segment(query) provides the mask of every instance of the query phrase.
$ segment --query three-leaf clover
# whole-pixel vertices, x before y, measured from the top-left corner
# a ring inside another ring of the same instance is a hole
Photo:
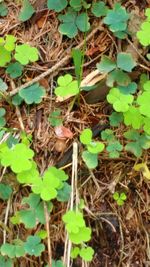
[[[57,96],[64,97],[71,95],[72,96],[78,94],[79,92],[78,82],[77,81],[73,81],[73,79],[71,75],[69,74],[65,74],[67,75],[61,76],[59,77],[57,81],[58,85],[59,86],[55,88],[55,93]]]
[[[123,113],[124,118],[124,122],[126,126],[132,126],[134,130],[135,129],[140,129],[143,123],[143,117],[140,112],[139,109],[133,106],[130,106],[128,110],[128,111]]]
[[[100,1],[96,2],[95,1],[92,5],[92,9],[91,10],[93,14],[97,17],[106,16],[107,12],[108,12],[108,8],[105,4],[104,2]]]
[[[85,13],[78,14],[76,11],[69,10],[65,15],[59,15],[58,19],[62,22],[59,27],[59,32],[63,34],[69,36],[67,37],[72,38],[76,36],[78,32],[78,29],[83,32],[85,32],[89,30],[90,28],[89,18],[87,14]]]
[[[113,199],[116,201],[119,206],[121,206],[125,203],[124,202],[127,198],[126,194],[123,192],[120,194],[117,192],[116,191],[113,195]]]
[[[24,244],[24,248],[26,253],[32,256],[34,255],[35,256],[40,256],[42,252],[43,252],[45,248],[44,244],[41,243],[41,238],[37,236],[28,236],[28,237],[25,243]]]
[[[122,94],[118,88],[112,88],[107,96],[107,101],[111,104],[112,104],[115,111],[120,112],[124,112],[128,111],[129,107],[132,103],[134,99],[132,95],[128,95]]]
[[[37,104],[41,102],[43,97],[44,95],[45,97],[45,91],[44,87],[40,86],[39,83],[36,83],[30,86],[20,90],[19,92],[19,96],[28,104],[33,104],[33,103]]]
[[[146,46],[150,45],[150,8],[147,8],[145,14],[147,17],[146,21],[142,23],[140,31],[137,32],[137,37],[142,45],[145,46]]]
[[[6,73],[8,73],[9,74],[11,78],[17,78],[21,76],[22,75],[23,67],[19,62],[14,62],[16,63],[11,63],[7,66]]]
[[[73,233],[78,233],[80,228],[85,226],[85,222],[83,216],[83,214],[82,213],[78,211],[79,212],[71,211],[72,210],[68,211],[65,215],[64,214],[62,218],[65,223],[67,231],[70,233],[72,232]]]
[[[14,257],[18,258],[24,256],[25,254],[24,246],[22,245],[24,245],[23,242],[20,242],[20,244],[12,244],[6,243],[1,246],[0,250],[2,255],[5,256],[5,255],[9,257],[10,258],[16,258]]]
[[[23,172],[21,171],[29,170],[32,166],[31,158],[32,159],[34,155],[34,154],[33,150],[32,150],[25,145],[21,143],[19,144],[17,144],[10,148],[9,148],[6,146],[5,146],[0,149],[0,153],[1,165],[7,167],[9,167],[10,166],[13,172],[18,173]]]
[[[28,209],[27,209],[19,211],[20,222],[24,223],[27,229],[28,228],[34,228],[39,221],[41,224],[45,224],[44,207],[43,201],[42,203],[40,200],[40,196],[32,193],[27,198],[23,198],[22,204],[27,204],[31,207]],[[51,206],[51,205],[49,205],[48,209],[50,212]]]
[[[119,125],[123,120],[123,114],[121,113],[116,112],[112,112],[112,113],[109,117],[110,125],[114,127],[120,126]]]
[[[82,259],[88,262],[92,260],[94,253],[94,252],[93,248],[88,246],[89,247],[83,248],[79,251],[79,255],[80,255]]]
[[[60,126],[62,124],[62,120],[60,116],[61,116],[61,110],[59,109],[57,109],[51,113],[48,119],[50,123],[53,127]]]
[[[109,142],[106,148],[106,149],[109,153],[109,157],[112,158],[118,158],[120,154],[119,152],[121,152],[123,148],[123,147],[118,140],[114,140],[110,142]]]
[[[38,60],[39,56],[38,57],[38,52],[37,48],[33,47],[32,47],[28,44],[20,44],[22,45],[17,45],[15,50],[15,54],[14,56],[17,61],[21,64],[23,65],[27,65],[30,62],[34,62]]]
[[[123,7],[118,3],[116,3],[113,10],[108,10],[106,17],[104,19],[104,23],[107,25],[109,25],[109,29],[117,35],[118,37],[123,38],[125,37],[125,34],[124,34],[127,28],[127,22],[129,18],[129,14],[126,11],[124,7]]]

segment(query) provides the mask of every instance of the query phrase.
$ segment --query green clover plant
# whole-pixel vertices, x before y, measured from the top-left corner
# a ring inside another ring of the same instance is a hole
[[[150,8],[147,8],[145,14],[147,18],[146,19],[141,25],[141,29],[137,32],[137,37],[140,42],[143,46],[149,46],[150,44]]]
[[[120,194],[117,192],[116,191],[113,195],[113,199],[117,202],[118,206],[122,206],[127,198],[126,194],[123,192]]]
[[[97,167],[98,163],[98,154],[102,152],[103,151],[105,146],[104,145],[102,142],[94,141],[92,139],[92,131],[89,129],[84,129],[82,133],[80,135],[80,142],[85,145],[86,145],[87,150],[83,151],[82,154],[82,158],[83,160],[86,164],[89,169],[93,169],[93,168]]]

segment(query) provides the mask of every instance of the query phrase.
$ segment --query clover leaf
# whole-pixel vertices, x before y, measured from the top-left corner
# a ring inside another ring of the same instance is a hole
[[[101,62],[98,64],[97,65],[98,70],[102,73],[108,73],[115,69],[117,67],[115,62],[109,58],[110,57],[103,55],[105,56],[102,56]]]
[[[31,207],[29,209],[21,210],[20,210],[18,215],[19,215],[20,219],[19,217],[21,223],[24,223],[26,228],[34,228],[38,222],[42,224],[45,224],[44,206],[43,202],[40,201],[40,196],[32,193],[28,196],[30,197],[23,198],[22,203],[23,204],[27,204]],[[48,209],[50,211],[52,207],[49,202]]]
[[[114,9],[112,10],[108,10],[106,17],[104,19],[104,23],[107,25],[109,25],[109,29],[113,32],[121,32],[126,30],[127,26],[127,22],[129,18],[129,14],[126,12],[125,8],[120,5],[119,3],[118,3],[114,5]]]
[[[31,16],[35,13],[35,9],[33,7],[30,3],[29,0],[23,0],[23,6],[21,11],[19,15],[19,20],[24,22],[31,18]]]
[[[106,6],[104,2],[100,1],[96,2],[95,4],[95,1],[92,5],[92,10],[91,10],[94,15],[94,16],[99,17],[106,16],[108,11],[108,7]]]
[[[41,238],[37,236],[28,236],[28,237],[25,243],[24,244],[24,248],[26,253],[32,256],[34,255],[35,256],[40,256],[42,252],[43,252],[45,248],[44,244],[39,243],[41,242]]]
[[[109,153],[109,157],[112,158],[118,158],[120,154],[119,152],[121,152],[123,148],[123,147],[118,140],[114,140],[109,142],[107,147],[106,148],[106,149]]]
[[[59,109],[57,109],[51,113],[48,119],[51,125],[54,127],[62,125],[62,120],[60,116],[61,116],[61,110]]]
[[[121,113],[116,112],[112,112],[112,113],[109,117],[110,125],[114,127],[120,126],[119,125],[123,120],[123,114]]]
[[[146,134],[150,135],[150,118],[144,118],[144,124],[143,128]]]
[[[0,108],[0,127],[4,127],[6,123],[6,121],[4,117],[2,116],[4,116],[6,112],[4,108]]]
[[[82,247],[80,251],[79,252],[80,257],[81,255],[81,258],[87,262],[92,261],[93,255],[94,255],[94,251],[93,248],[88,246],[89,247],[83,248]]]
[[[68,183],[64,182],[63,185],[63,187],[57,191],[57,200],[61,202],[66,202],[70,199],[71,191],[71,187]]]
[[[61,177],[61,174],[63,174],[63,172],[62,170],[58,170],[54,167],[50,167],[45,173],[44,172],[43,179],[37,179],[32,185],[32,191],[36,194],[40,194],[41,198],[46,201],[48,201],[57,197],[57,190],[61,188],[62,184],[61,178],[62,180],[65,179],[69,178],[67,177]]]
[[[10,166],[13,172],[18,173],[31,169],[32,165],[31,159],[33,158],[34,154],[34,152],[29,148],[25,145],[21,143],[22,144],[17,144],[10,148],[9,148],[6,146],[0,148],[0,153],[1,165],[7,167],[9,167]]]
[[[59,86],[55,88],[55,94],[58,96],[65,97],[71,95],[75,95],[79,93],[78,81],[77,83],[77,81],[73,81],[72,76],[69,74],[65,74],[67,75],[61,76],[59,77],[57,81],[58,85]]]
[[[63,34],[69,36],[67,37],[72,38],[76,36],[78,32],[78,29],[83,32],[85,32],[89,30],[90,28],[89,18],[87,14],[85,13],[78,14],[77,12],[70,10],[64,15],[59,15],[58,19],[62,22],[59,27],[59,32]]]
[[[82,229],[81,227],[77,233],[72,232],[70,233],[69,234],[69,239],[73,242],[71,243],[78,244],[79,244],[83,242],[88,242],[91,238],[91,229],[88,227],[82,227]]]
[[[146,12],[147,17],[148,17],[146,21],[141,24],[141,28],[137,33],[137,37],[142,45],[145,46],[146,46],[150,45],[150,24],[149,13],[149,9],[147,9]]]
[[[14,56],[17,61],[21,64],[23,65],[27,65],[30,62],[34,62],[38,60],[39,56],[38,57],[38,52],[37,48],[33,47],[32,47],[28,44],[20,44],[22,45],[17,45],[15,50],[15,54]]]
[[[59,12],[66,8],[67,4],[68,4],[67,0],[54,0],[56,1],[52,0],[49,0],[47,1],[48,9],[55,10],[57,12]]]
[[[19,93],[20,97],[22,97],[27,104],[33,104],[33,103],[37,104],[41,102],[43,97],[44,95],[45,97],[45,91],[44,87],[40,86],[39,83],[36,83],[30,86],[20,90]]]
[[[127,198],[126,194],[124,192],[120,194],[117,192],[116,191],[113,195],[113,199],[116,200],[117,204],[120,206],[121,206],[125,203],[124,202]]]
[[[8,259],[0,255],[0,266],[3,267],[13,267],[13,263],[11,259]]]
[[[82,7],[82,0],[70,0],[70,6],[76,11],[80,11]]]
[[[126,126],[132,126],[134,130],[135,129],[140,129],[143,123],[143,117],[140,112],[139,109],[133,106],[130,106],[128,110],[128,111],[123,113],[124,118],[124,122]]]
[[[150,81],[149,80],[145,80],[147,81],[144,81],[143,87],[144,91],[150,91]],[[146,77],[145,76],[145,78],[146,78]]]
[[[150,141],[148,137],[144,134],[140,134],[135,130],[130,130],[124,133],[125,138],[129,139],[127,140],[132,140],[132,141],[128,143],[125,147],[126,151],[128,151],[132,153],[137,157],[140,157],[142,154],[143,149],[147,149],[150,148]]]
[[[24,247],[22,241],[21,244],[13,244],[15,245],[7,243],[6,243],[2,245],[0,250],[2,255],[5,256],[5,255],[9,257],[10,258],[16,258],[14,257],[18,258],[21,257],[25,255],[25,252]]]
[[[131,83],[131,79],[129,75],[126,73],[119,69],[116,69],[114,70],[108,74],[107,78],[106,83],[109,87],[112,87],[113,86],[115,82],[120,86],[127,86]]]
[[[137,84],[134,82],[131,83],[126,86],[118,86],[118,90],[119,89],[121,93],[126,94],[134,94],[136,92],[137,88]]]
[[[4,67],[5,65],[11,61],[11,52],[7,50],[2,46],[0,46],[0,67]]]
[[[104,145],[102,142],[98,142],[92,141],[93,142],[89,142],[91,143],[87,145],[87,148],[90,153],[97,154],[103,151],[105,146]]]
[[[0,199],[4,200],[8,200],[10,197],[12,193],[12,187],[8,185],[1,183],[0,184]]]
[[[8,13],[8,9],[6,4],[2,2],[1,4],[0,2],[0,16],[3,17],[7,15]]]
[[[56,261],[52,260],[52,267],[66,267],[62,264],[64,263],[60,260],[58,260]],[[45,265],[45,267],[46,267],[46,266]],[[48,266],[47,265],[47,267],[48,267]]]
[[[138,96],[137,100],[137,104],[139,104],[139,107],[140,113],[150,118],[150,111],[149,107],[150,95],[150,91],[145,91],[140,95]]]
[[[74,234],[78,233],[80,228],[85,226],[85,222],[83,216],[83,214],[81,212],[77,211],[78,212],[72,211],[71,210],[69,211],[65,214],[64,214],[62,218],[65,223],[67,231],[70,233],[76,233]]]
[[[8,73],[9,74],[11,78],[17,78],[21,76],[22,75],[23,67],[19,62],[14,62],[16,63],[11,63],[7,66],[6,73]]]
[[[131,72],[134,67],[136,66],[136,63],[132,57],[132,55],[128,53],[122,52],[120,53],[118,53],[117,56],[117,67],[125,71],[130,72]]]
[[[86,164],[89,169],[93,169],[97,167],[98,163],[98,155],[96,154],[90,153],[90,152],[86,150],[87,151],[83,151],[82,154],[82,158],[83,160]]]
[[[134,99],[132,95],[125,95],[120,92],[118,88],[112,88],[107,96],[107,101],[111,104],[112,104],[115,111],[120,112],[124,112],[128,111],[130,104],[132,104],[132,103]]]
[[[87,129],[89,128],[85,129],[84,129],[80,135],[80,142],[85,145],[89,144],[90,142],[91,144],[92,138],[92,133],[91,129]]]
[[[115,137],[113,131],[110,129],[106,129],[101,132],[101,136],[102,140],[104,140],[111,141],[115,139]]]

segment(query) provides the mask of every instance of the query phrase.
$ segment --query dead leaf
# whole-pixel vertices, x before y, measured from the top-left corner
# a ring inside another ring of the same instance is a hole
[[[56,143],[55,144],[55,150],[58,152],[63,152],[64,151],[66,147],[66,143],[64,139],[57,139]]]
[[[54,128],[55,132],[55,133],[57,136],[58,137],[62,139],[66,139],[67,138],[72,139],[73,138],[73,134],[70,129],[69,129],[65,127],[60,125],[61,126],[58,126]]]
[[[43,28],[43,24],[44,26],[46,16],[45,15],[43,16],[39,19],[36,21],[38,22],[36,22],[39,29]]]
[[[130,206],[128,212],[126,216],[126,220],[128,220],[132,219],[133,215],[134,217],[135,212]]]
[[[138,171],[142,172],[143,176],[148,180],[150,180],[150,171],[146,163],[139,163],[141,164],[137,164],[134,166],[134,170],[137,171]]]

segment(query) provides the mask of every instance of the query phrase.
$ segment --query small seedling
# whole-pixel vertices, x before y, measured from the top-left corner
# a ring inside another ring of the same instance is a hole
[[[127,198],[126,194],[124,192],[120,194],[117,192],[116,191],[113,195],[113,199],[117,202],[118,206],[122,206]]]

